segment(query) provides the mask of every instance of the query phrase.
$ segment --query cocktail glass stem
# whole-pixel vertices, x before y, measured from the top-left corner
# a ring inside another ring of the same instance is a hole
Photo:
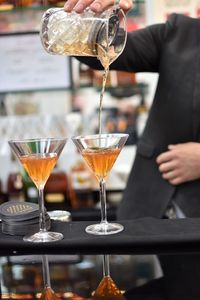
[[[99,185],[100,189],[99,190],[100,196],[101,212],[101,223],[107,224],[107,215],[106,194],[106,183],[103,177],[101,180],[100,178]]]
[[[59,299],[51,287],[50,273],[49,266],[48,255],[42,255],[42,266],[43,274],[44,288],[40,298],[42,300],[50,300],[48,299],[55,300],[59,300]]]
[[[51,285],[50,279],[49,264],[47,255],[42,255],[42,261],[43,275],[44,287],[50,287]]]
[[[106,276],[110,276],[110,268],[109,255],[103,255],[103,274],[104,278]]]
[[[40,212],[39,216],[39,220],[40,232],[44,232],[48,231],[46,229],[45,214],[44,197],[44,189],[43,187],[38,189],[39,197],[38,201],[39,203],[39,210]]]

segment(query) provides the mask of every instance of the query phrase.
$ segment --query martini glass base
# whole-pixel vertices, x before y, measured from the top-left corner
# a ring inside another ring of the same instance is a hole
[[[23,240],[27,242],[32,242],[36,243],[43,242],[51,242],[61,240],[63,239],[63,234],[55,232],[51,232],[47,231],[49,232],[39,232],[32,235],[27,235],[23,237]]]
[[[124,228],[121,224],[115,223],[102,223],[104,222],[97,224],[93,224],[86,227],[85,231],[90,234],[97,235],[109,235],[118,233],[124,230]]]

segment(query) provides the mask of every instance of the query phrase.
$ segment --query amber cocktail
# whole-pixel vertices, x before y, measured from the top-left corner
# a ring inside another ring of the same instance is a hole
[[[116,223],[111,223],[107,221],[106,198],[106,189],[105,185],[107,176],[112,168],[128,137],[128,134],[119,134],[98,134],[94,135],[82,136],[73,137],[72,139],[77,148],[80,152],[85,161],[89,167],[96,177],[99,183],[100,192],[101,214],[101,222],[98,224],[94,224],[86,227],[86,232],[97,235],[104,235],[113,234],[119,232],[123,230],[123,225]]]
[[[24,239],[25,241],[34,242],[47,242],[56,241],[62,239],[63,235],[60,233],[47,231],[45,219],[45,215],[44,198],[43,194],[45,185],[60,155],[66,143],[67,139],[60,139],[48,138],[44,139],[39,139],[15,140],[9,141],[9,145],[21,163],[36,186],[38,190],[39,194],[39,232],[32,234],[34,235],[25,236]]]
[[[100,148],[92,148],[88,149],[84,149],[82,152],[82,155],[84,159],[87,163],[94,174],[97,178],[99,180],[102,178],[106,178],[106,177],[111,169],[118,156],[120,152],[120,149],[114,149],[104,148],[106,149]]]

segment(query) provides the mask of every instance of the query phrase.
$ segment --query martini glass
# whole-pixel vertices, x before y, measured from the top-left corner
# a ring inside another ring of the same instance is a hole
[[[42,300],[57,300],[61,299],[76,300],[86,300],[86,299],[81,297],[81,296],[74,294],[76,293],[69,292],[65,292],[65,294],[67,298],[63,298],[62,294],[61,293],[57,295],[54,291],[51,286],[51,282],[50,275],[49,266],[48,255],[42,255],[42,264],[43,272],[44,288],[39,299]]]
[[[125,300],[125,299],[122,293],[113,280],[110,275],[109,255],[105,254],[104,256],[103,254],[103,277],[98,286],[94,292],[92,296],[92,300]]]
[[[91,170],[93,172],[99,183],[100,198],[101,210],[101,222],[97,224],[93,224],[86,227],[86,232],[90,234],[99,235],[108,235],[117,233],[123,230],[124,228],[121,224],[115,223],[111,223],[107,221],[106,196],[106,178],[112,168],[128,137],[128,134],[100,134],[84,136],[80,136],[72,137],[72,140]]]
[[[64,147],[66,143],[67,139],[46,138],[46,139],[41,138],[41,139],[12,140],[8,142],[11,148],[30,177],[36,186],[38,190],[39,196],[38,200],[39,204],[39,232],[23,237],[24,241],[33,242],[50,242],[60,240],[64,237],[61,233],[53,232],[48,231],[46,227],[45,216],[46,211],[44,205],[44,187]]]
[[[55,293],[51,287],[50,273],[49,268],[48,256],[46,255],[42,255],[42,262],[43,272],[44,288],[42,293],[40,297],[40,300],[58,300],[60,299]]]

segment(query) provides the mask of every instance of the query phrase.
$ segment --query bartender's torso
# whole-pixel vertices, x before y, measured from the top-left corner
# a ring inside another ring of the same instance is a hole
[[[141,45],[151,52],[151,42],[157,45],[150,54],[150,58],[145,57],[144,62],[140,57],[140,64],[136,62],[136,71],[145,71],[159,72],[159,77],[157,89],[155,95],[144,132],[138,144],[137,152],[135,161],[119,211],[120,218],[127,218],[149,216],[162,217],[169,203],[173,199],[177,202],[187,216],[191,217],[200,216],[200,180],[187,183],[174,187],[162,178],[155,160],[157,155],[167,150],[167,145],[172,144],[183,143],[191,141],[199,141],[200,137],[200,20],[190,18],[180,15],[173,15],[165,25],[161,24],[144,29],[142,33],[143,37],[137,37],[138,31],[128,38],[133,39],[136,34],[136,42],[135,49],[139,49]],[[129,57],[132,47],[126,48],[127,55]],[[149,45],[145,45],[145,35],[146,33]],[[152,65],[149,60],[153,61]],[[143,63],[143,70],[141,66]]]

